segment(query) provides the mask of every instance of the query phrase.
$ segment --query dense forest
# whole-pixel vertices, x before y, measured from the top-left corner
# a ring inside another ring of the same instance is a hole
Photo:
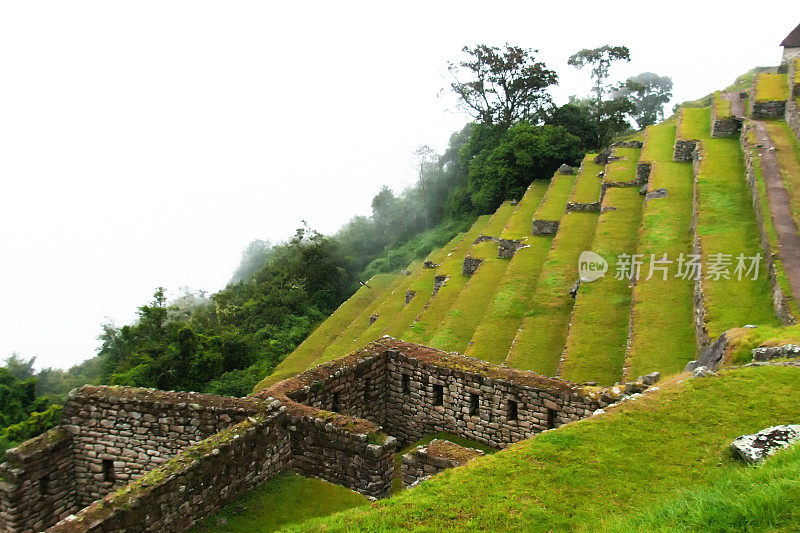
[[[355,216],[334,235],[324,235],[304,225],[283,243],[255,241],[248,246],[227,287],[212,295],[187,291],[169,302],[163,288],[156,288],[152,300],[138,308],[138,320],[125,326],[102,324],[101,346],[96,356],[69,370],[45,369],[34,373],[33,360],[12,354],[0,371],[0,452],[55,425],[68,390],[86,383],[134,386],[244,396],[368,278],[378,273],[395,271],[443,245],[480,215],[493,212],[505,199],[519,199],[533,179],[548,179],[562,163],[577,165],[587,151],[598,149],[631,129],[631,119],[640,129],[662,117],[662,105],[670,99],[671,79],[647,72],[612,86],[608,71],[615,62],[630,60],[628,48],[606,46],[576,53],[568,63],[577,68],[590,67],[593,85],[587,98],[573,98],[564,106],[554,106],[548,90],[558,82],[557,74],[536,59],[536,51],[507,45],[501,48],[482,45],[464,48],[462,60],[451,64],[452,88],[474,120],[452,135],[442,155],[425,146],[415,152],[419,177],[414,185],[398,194],[385,186],[373,197],[371,217]]]

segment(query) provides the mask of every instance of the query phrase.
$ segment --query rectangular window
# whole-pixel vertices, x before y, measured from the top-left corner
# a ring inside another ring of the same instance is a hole
[[[331,407],[331,411],[336,412],[338,412],[340,408],[339,394],[340,393],[336,392],[332,395]]]
[[[103,481],[108,482],[114,482],[115,478],[114,465],[113,460],[107,459],[102,460],[103,476]]]
[[[477,415],[479,411],[479,394],[470,394],[470,400],[469,415]]]
[[[369,377],[366,377],[364,383],[364,401],[368,401],[370,397],[370,381],[371,381]]]
[[[401,382],[403,395],[404,394],[410,394],[410,376],[406,374],[402,374]]]
[[[507,409],[507,416],[508,420],[517,420],[518,412],[518,405],[516,401],[510,400],[509,399]]]
[[[439,406],[443,405],[444,389],[443,385],[433,385],[433,406]]]
[[[556,418],[557,414],[556,410],[550,409],[548,409],[547,414],[547,429],[552,429],[556,427]]]
[[[41,496],[45,496],[48,494],[49,488],[49,477],[50,476],[46,475],[39,479],[39,491]]]

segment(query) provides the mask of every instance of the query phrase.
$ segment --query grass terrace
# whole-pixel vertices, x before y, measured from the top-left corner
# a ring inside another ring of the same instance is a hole
[[[368,281],[369,288],[363,286],[352,296],[338,307],[336,311],[316,328],[295,351],[288,355],[276,368],[274,372],[263,380],[254,388],[257,391],[302,372],[313,366],[315,361],[319,358],[328,346],[339,338],[342,333],[361,313],[365,309],[382,296],[388,293],[389,287],[397,280],[398,274],[378,274]]]
[[[440,271],[441,267],[437,269],[424,269],[420,275],[411,286],[411,290],[416,291],[416,295],[408,305],[404,305],[401,312],[392,318],[385,330],[385,334],[400,338],[405,331],[412,325],[415,320],[431,302],[435,274]],[[467,233],[465,233],[454,247],[450,248],[438,264],[445,266],[454,263],[461,264],[461,259],[477,237],[481,235],[491,218],[488,214],[478,218]]]
[[[603,181],[605,183],[627,183],[635,180],[637,168],[637,164],[641,150],[636,148],[614,148],[613,155],[623,157],[623,159],[611,161],[606,165],[606,169]]]
[[[441,326],[431,340],[431,346],[444,350],[464,353],[477,328],[481,325],[485,313],[492,303],[513,260],[501,259],[497,257],[498,244],[490,241],[476,244],[470,252],[471,256],[485,259],[459,295]],[[531,186],[508,221],[501,235],[517,234],[524,225],[530,234],[533,207],[539,204],[545,191],[541,184]],[[502,354],[504,359],[508,349]]]
[[[706,112],[705,108],[691,108],[681,107],[677,127],[676,138],[683,140],[697,140],[710,135],[709,131],[710,125],[704,125],[701,121],[704,116],[707,116],[710,122],[710,115]]]
[[[646,274],[640,278],[633,289],[632,327],[626,374],[630,379],[657,370],[666,375],[681,372],[687,362],[696,357],[693,303],[694,281],[675,277],[676,270],[673,262],[665,280],[657,270],[649,281]],[[650,200],[644,206],[637,253],[644,255],[643,273],[649,274],[651,255],[660,258],[667,253],[667,258],[674,261],[682,254],[692,254],[692,230],[693,172],[691,162],[678,163],[671,160],[676,130],[675,120],[649,127],[641,160],[653,163],[649,181],[649,190],[665,188],[668,194],[666,198]]]
[[[506,361],[507,366],[534,371],[546,375],[554,376],[557,371],[561,354],[565,345],[573,303],[569,290],[578,279],[578,258],[581,252],[588,249],[591,244],[599,216],[595,213],[585,213],[573,212],[562,217],[557,235],[554,239],[546,261],[540,272],[536,287],[536,293],[531,306],[525,316]]]
[[[594,163],[593,159],[598,154],[587,154],[583,160],[568,201],[576,203],[590,203],[599,201],[602,181],[604,181],[597,175],[604,170],[604,166]]]
[[[622,380],[628,335],[632,289],[628,277],[618,279],[614,270],[621,254],[633,255],[636,251],[638,232],[641,221],[643,200],[637,188],[611,188],[606,193],[603,203],[604,208],[614,207],[600,215],[594,240],[591,249],[606,259],[610,265],[606,276],[593,282],[582,284],[575,301],[571,324],[561,373],[564,378],[577,382],[595,381],[606,386]]]
[[[726,98],[722,98],[722,92],[718,91],[714,93],[713,105],[714,107],[714,113],[717,120],[724,120],[732,117],[731,106],[731,101]]]
[[[553,177],[543,200],[536,212],[534,216],[534,220],[560,220],[565,212],[567,199],[569,196],[576,178],[576,175],[563,175],[556,173]]]
[[[606,529],[632,531],[650,530],[649,526],[626,528],[618,520],[630,519],[632,525],[647,524],[651,512],[660,514],[686,496],[687,490],[699,495],[714,493],[736,476],[760,475],[764,468],[784,468],[780,455],[768,460],[767,466],[756,469],[745,465],[733,457],[728,446],[737,436],[800,419],[800,405],[795,398],[800,384],[800,368],[752,367],[723,371],[717,378],[681,380],[677,377],[659,384],[660,391],[648,393],[638,400],[626,402],[604,414],[536,436],[488,457],[478,458],[464,466],[444,472],[423,483],[392,498],[327,517],[292,526],[293,531],[334,531],[406,529],[410,524],[421,530],[461,530],[594,531]],[[748,490],[728,492],[730,500],[755,501],[754,515],[763,521],[761,530],[778,530],[788,515],[764,513],[760,502],[763,487],[747,486]],[[793,469],[775,478],[793,499],[778,501],[790,516],[797,513],[797,478]],[[676,518],[679,524],[697,517],[691,512]],[[730,530],[745,530],[746,523],[734,522]],[[787,452],[787,460],[795,460],[798,451]],[[669,528],[674,522],[659,522],[660,526]],[[704,522],[697,530],[710,530]]]
[[[449,256],[437,270],[436,275],[448,275],[446,285],[439,290],[435,297],[431,298],[429,303],[422,311],[415,322],[400,335],[401,339],[421,344],[428,344],[449,315],[450,310],[457,300],[460,294],[471,278],[462,274],[464,253],[457,253]],[[498,209],[488,222],[477,234],[473,234],[472,229],[465,238],[466,251],[482,250],[471,245],[479,235],[499,235],[516,207],[505,201]],[[494,245],[496,254],[497,243],[487,243]],[[485,266],[481,265],[478,271]]]
[[[519,203],[515,212],[500,235],[501,238],[510,239],[521,239],[530,236],[533,216],[538,207],[550,184],[550,180],[534,180],[528,188],[525,194]]]
[[[697,197],[698,209],[697,232],[699,236],[703,255],[703,285],[706,307],[706,324],[709,336],[713,339],[728,329],[749,324],[777,325],[778,321],[774,313],[770,284],[762,264],[756,280],[746,278],[738,281],[733,274],[736,256],[753,257],[761,253],[760,234],[753,211],[751,195],[743,178],[745,170],[739,140],[734,138],[715,139],[709,136],[710,108],[684,110],[684,118],[696,123],[692,127],[701,130],[703,146],[697,181]],[[715,254],[724,254],[733,258],[733,264],[730,269],[730,279],[708,275],[709,266]]]
[[[778,101],[786,101],[789,97],[789,90],[787,74],[767,73],[762,73],[755,77],[754,94],[755,102]]]
[[[348,354],[362,346],[356,344],[360,336],[364,334],[368,329],[372,329],[369,323],[370,316],[377,313],[389,301],[399,301],[404,302],[405,292],[411,281],[421,270],[421,262],[417,261],[408,267],[411,272],[411,276],[398,275],[396,279],[380,297],[364,308],[353,321],[342,333],[339,337],[326,348],[312,366],[321,364]]]
[[[454,302],[437,331],[430,340],[430,346],[447,351],[455,351],[463,353],[479,324],[487,308],[492,301],[500,283],[511,261],[497,257],[498,243],[490,241],[475,244],[470,251],[471,256],[484,259],[480,266],[457,296]]]
[[[275,531],[291,524],[301,522],[310,518],[330,515],[334,513],[356,507],[369,505],[369,499],[344,487],[318,479],[303,477],[289,472],[276,475],[260,486],[250,491],[215,514],[201,521],[199,525],[190,530],[193,533],[243,533]]]

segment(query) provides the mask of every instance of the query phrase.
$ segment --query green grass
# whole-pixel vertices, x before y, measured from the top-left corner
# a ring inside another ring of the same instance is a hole
[[[778,101],[783,101],[789,99],[789,88],[787,74],[767,73],[762,73],[757,76],[755,80],[755,102]]]
[[[426,308],[422,311],[415,322],[399,336],[406,341],[427,345],[448,317],[452,307],[471,278],[462,274],[463,259],[466,254],[461,252],[453,254],[446,259],[437,270],[437,275],[447,275],[448,279],[446,283],[430,301]],[[496,236],[500,234],[515,209],[506,201],[495,213],[479,234]],[[467,248],[478,253],[485,253],[486,244],[493,245],[496,257],[497,243],[488,242]],[[479,235],[472,236],[468,235],[464,240],[469,246]],[[485,265],[481,265],[478,270],[482,269]]]
[[[312,332],[298,348],[286,357],[276,368],[274,372],[259,383],[253,390],[257,391],[302,372],[311,367],[329,345],[339,338],[341,334],[360,314],[369,305],[385,294],[391,285],[397,278],[398,274],[378,274],[370,279],[367,284],[371,287],[360,287],[358,291],[346,301],[340,305],[338,309]]]
[[[509,220],[500,237],[507,239],[521,239],[531,235],[532,222],[533,216],[550,184],[550,180],[535,180],[531,184],[523,197],[520,201],[514,214]]]
[[[358,339],[370,329],[374,334],[376,328],[370,327],[369,320],[374,313],[384,312],[386,301],[398,302],[404,302],[406,290],[421,269],[422,262],[416,262],[407,268],[413,273],[409,276],[399,275],[381,296],[375,300],[369,305],[364,307],[350,325],[346,327],[339,337],[327,347],[311,366],[316,366],[348,354],[362,346],[358,344]],[[365,344],[381,336],[379,335],[368,340]]]
[[[707,108],[689,108],[681,107],[676,134],[677,139],[686,140],[698,140],[704,137],[710,136],[709,130],[710,125],[704,122],[704,117],[710,122],[710,117]]]
[[[617,208],[603,212],[600,216],[591,250],[608,260],[609,268],[606,276],[593,282],[582,284],[575,301],[561,374],[565,378],[576,382],[595,381],[602,385],[609,385],[622,380],[628,336],[632,289],[628,278],[617,279],[614,269],[620,254],[633,255],[636,251],[638,232],[641,221],[643,199],[636,188],[610,188],[605,195],[603,206]]]
[[[789,344],[800,344],[800,325],[781,327],[760,326],[756,328],[738,329],[731,331],[729,335],[729,341],[725,356],[725,363],[735,365],[746,364],[752,362],[752,349],[764,346],[779,346]]]
[[[535,214],[533,219],[540,220],[560,220],[565,211],[566,201],[569,196],[576,178],[576,175],[563,175],[556,173],[553,177],[547,192]]]
[[[492,301],[500,283],[504,276],[509,265],[510,260],[497,258],[498,243],[489,241],[473,246],[470,253],[474,257],[485,259],[455,300],[437,331],[430,340],[430,346],[443,350],[464,353],[468,343],[479,324],[487,308]]]
[[[796,58],[793,60],[794,64],[794,73],[793,84],[796,85],[800,84],[800,58]]]
[[[641,150],[634,148],[614,148],[613,155],[623,157],[623,159],[612,161],[607,164],[605,174],[603,181],[607,183],[623,182],[622,183],[634,181],[636,177],[637,164]]]
[[[483,262],[461,292],[449,311],[444,321],[430,341],[431,346],[444,350],[464,353],[477,328],[482,324],[486,312],[494,300],[500,289],[513,260],[497,258],[498,244],[493,242],[485,242],[474,246],[470,252],[472,256],[483,258]],[[508,220],[503,235],[518,235],[525,226],[529,235],[533,209],[540,203],[545,190],[541,184],[533,184],[528,190],[514,212]],[[503,352],[494,354],[492,360],[503,360],[509,351],[507,346]],[[511,336],[519,325],[518,321],[512,328]]]
[[[703,255],[704,274],[703,285],[706,307],[706,324],[709,336],[713,339],[728,329],[749,324],[777,325],[777,319],[774,313],[770,284],[763,263],[756,280],[745,279],[737,280],[731,267],[731,279],[709,279],[706,273],[713,254],[731,254],[734,259],[740,254],[750,258],[762,252],[760,237],[752,206],[752,198],[743,177],[745,172],[742,152],[738,139],[732,138],[719,139],[711,138],[709,132],[709,108],[685,110],[692,112],[690,118],[698,123],[691,126],[702,131],[703,152],[699,167],[697,182],[698,215],[697,228]]]
[[[445,440],[459,445],[463,447],[478,449],[488,455],[495,454],[498,450],[470,439],[446,432],[440,432],[425,437],[407,445],[396,453],[394,465],[395,469],[392,481],[392,495],[399,493],[402,489],[402,482],[401,461],[402,455],[406,454],[410,452],[420,445],[424,446],[435,440]]]
[[[642,276],[633,288],[631,341],[628,353],[626,376],[632,379],[656,370],[665,375],[681,372],[687,362],[696,357],[693,304],[694,282],[668,275],[666,280],[655,270],[653,277]],[[666,188],[668,197],[647,202],[644,207],[637,253],[644,255],[643,274],[649,274],[651,253],[658,259],[665,254],[674,260],[682,253],[692,254],[691,223],[692,219],[693,178],[692,163],[673,163],[672,155],[676,129],[676,122],[672,121],[649,127],[641,160],[652,163],[648,189]]]
[[[660,383],[661,390],[623,404],[605,414],[540,435],[488,457],[476,459],[460,468],[445,472],[389,500],[294,526],[294,530],[344,530],[375,531],[413,527],[423,530],[459,530],[594,531],[610,525],[626,515],[638,514],[675,501],[682,491],[707,489],[734,473],[753,470],[732,457],[728,444],[739,435],[752,433],[771,425],[796,422],[800,417],[800,405],[795,398],[800,384],[800,368],[755,367],[723,372],[717,377]]]
[[[528,247],[518,250],[512,259],[483,318],[466,350],[466,355],[497,364],[502,363],[507,357],[513,341],[527,311],[530,307],[537,281],[553,240],[553,236],[530,236],[528,240]]]
[[[623,532],[646,531],[699,531],[716,532],[739,531],[797,531],[800,518],[800,446],[795,446],[769,459],[763,466],[729,470],[711,485],[684,492],[672,499],[644,511],[610,524],[607,530]]]
[[[568,201],[576,203],[590,203],[599,201],[602,182],[602,178],[597,175],[604,170],[604,166],[594,163],[593,159],[598,154],[587,154],[584,159],[570,195]]]
[[[581,252],[588,249],[591,244],[598,218],[598,214],[573,212],[562,217],[557,235],[554,239],[546,261],[540,272],[534,299],[522,322],[506,361],[507,366],[530,370],[547,375],[555,375],[565,343],[574,299],[569,294],[569,290],[578,278],[578,258]]]
[[[718,91],[714,93],[713,105],[714,107],[714,113],[717,120],[724,120],[732,116],[731,107],[731,101],[728,99],[722,97],[722,93]]]
[[[250,491],[212,516],[200,522],[199,527],[195,527],[190,531],[197,532],[203,531],[211,533],[249,533],[256,531],[263,533],[275,531],[287,526],[310,518],[330,515],[337,512],[370,504],[369,500],[364,496],[341,486],[317,479],[307,478],[291,473],[281,473],[270,479],[258,487]],[[225,525],[216,525],[220,519],[226,520]]]
[[[416,291],[416,295],[408,304],[403,306],[401,312],[394,316],[384,330],[386,334],[398,338],[408,329],[419,315],[431,302],[435,275],[441,269],[424,269],[412,285],[410,289]],[[459,257],[463,256],[478,236],[482,234],[491,217],[487,214],[478,218],[473,224],[469,231],[463,235],[455,246],[445,249],[446,253],[435,263],[446,266],[450,261],[460,263]]]

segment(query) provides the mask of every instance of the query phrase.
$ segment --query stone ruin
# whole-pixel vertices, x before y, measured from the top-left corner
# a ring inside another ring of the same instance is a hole
[[[182,531],[279,472],[290,471],[340,484],[374,499],[388,496],[394,474],[394,458],[399,446],[439,432],[448,432],[500,449],[548,429],[581,419],[620,399],[611,389],[584,386],[384,337],[353,354],[318,367],[242,399],[203,394],[122,387],[85,386],[70,393],[60,426],[7,452],[7,461],[0,466],[0,530],[5,532],[162,531]]]
[[[435,439],[426,446],[421,445],[411,452],[404,454],[401,458],[402,484],[403,488],[409,488],[444,470],[460,466],[475,458],[485,455],[483,451],[472,448],[467,448],[446,440]]]

